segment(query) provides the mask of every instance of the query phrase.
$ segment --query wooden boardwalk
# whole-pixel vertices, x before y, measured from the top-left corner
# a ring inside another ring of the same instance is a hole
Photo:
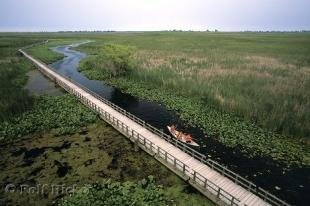
[[[80,101],[100,114],[101,118],[110,124],[136,144],[185,180],[218,205],[251,205],[255,206],[268,205],[288,205],[288,204],[260,188],[257,187],[252,183],[225,168],[201,154],[174,139],[172,139],[167,135],[122,109],[97,95],[81,85],[55,72],[46,65],[40,61],[35,59],[22,50],[19,50],[38,67],[40,71],[50,78],[70,93],[76,96]]]

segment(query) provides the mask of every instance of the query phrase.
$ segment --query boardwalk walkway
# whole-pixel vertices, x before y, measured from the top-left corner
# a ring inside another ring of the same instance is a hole
[[[136,144],[174,172],[184,179],[218,205],[252,205],[256,206],[267,205],[288,205],[288,204],[260,188],[257,187],[252,183],[215,162],[207,158],[203,155],[163,133],[145,122],[106,100],[79,84],[55,72],[43,63],[35,59],[22,50],[18,50],[22,53],[36,65],[40,71],[50,78],[70,93],[76,96],[80,101],[100,114],[101,118],[110,124]]]

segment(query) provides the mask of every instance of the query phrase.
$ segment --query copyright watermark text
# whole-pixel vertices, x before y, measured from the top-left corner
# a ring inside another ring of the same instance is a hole
[[[49,193],[53,195],[68,194],[74,193],[75,191],[80,189],[82,187],[77,186],[76,184],[69,186],[64,184],[60,185],[56,184],[40,184],[34,185],[22,184],[18,185],[12,184],[7,184],[4,189],[6,193],[10,193],[29,194],[42,194]]]

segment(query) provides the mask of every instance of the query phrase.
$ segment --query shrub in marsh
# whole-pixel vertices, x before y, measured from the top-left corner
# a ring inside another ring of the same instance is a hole
[[[91,56],[80,63],[80,71],[84,71],[87,75],[97,79],[107,78],[121,76],[125,74],[133,67],[134,63],[133,55],[134,53],[134,48],[129,46],[113,44],[106,44],[101,50],[99,54]]]

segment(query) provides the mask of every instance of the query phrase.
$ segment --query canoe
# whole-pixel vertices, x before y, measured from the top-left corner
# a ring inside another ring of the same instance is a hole
[[[177,136],[177,135],[179,131],[175,130],[175,132],[173,132],[172,133],[171,128],[172,127],[168,126],[167,127],[172,136],[178,140],[186,144],[194,146],[199,146],[199,144],[198,144],[192,140],[190,143],[186,142],[185,138],[182,136],[182,139],[178,139]]]

